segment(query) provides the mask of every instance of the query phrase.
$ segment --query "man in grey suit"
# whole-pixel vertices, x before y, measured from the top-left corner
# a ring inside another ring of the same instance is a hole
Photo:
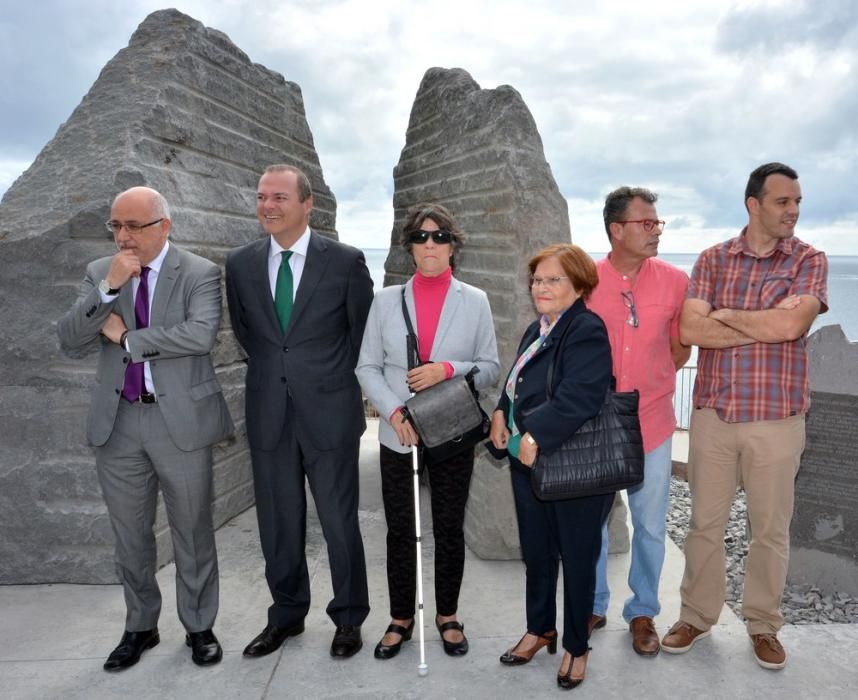
[[[127,610],[123,638],[104,664],[105,670],[116,671],[135,665],[144,650],[160,643],[157,625],[162,600],[156,579],[156,545],[153,532],[158,484],[163,494],[175,552],[178,613],[196,665],[210,665],[221,661],[222,649],[212,630],[218,607],[218,570],[211,510],[212,475],[211,446],[231,434],[234,428],[210,359],[221,317],[220,267],[167,242],[171,226],[169,207],[162,195],[147,187],[135,187],[117,195],[106,227],[112,232],[119,252],[89,264],[75,304],[58,322],[58,335],[65,351],[77,351],[98,343],[100,352],[87,426],[87,439],[95,446],[96,466],[115,537],[117,574],[123,586]]]
[[[259,657],[277,650],[288,637],[302,633],[310,602],[310,584],[305,553],[306,508],[305,477],[309,483],[327,544],[334,596],[326,608],[337,629],[330,650],[333,657],[350,657],[362,647],[360,627],[369,610],[364,552],[358,521],[358,454],[360,437],[366,427],[360,390],[354,372],[366,319],[373,296],[372,282],[361,251],[323,237],[308,228],[313,201],[310,183],[302,171],[285,165],[272,165],[261,176],[257,191],[257,216],[267,236],[230,252],[226,265],[227,296],[233,332],[249,357],[246,379],[246,424],[251,453],[261,546],[266,562],[266,577],[273,600],[264,630],[244,649],[244,656]]]

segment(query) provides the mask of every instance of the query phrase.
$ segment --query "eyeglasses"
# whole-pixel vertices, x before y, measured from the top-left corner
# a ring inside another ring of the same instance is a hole
[[[633,293],[631,290],[626,292],[621,292],[625,304],[629,312],[629,316],[626,321],[627,323],[635,328],[639,328],[639,321],[635,306]]]
[[[435,244],[442,245],[451,243],[453,239],[452,233],[448,230],[444,229],[440,229],[432,231],[422,230],[411,231],[408,235],[408,241],[412,244],[425,244],[428,240],[430,236]]]
[[[665,220],[647,219],[641,220],[628,220],[615,222],[621,224],[629,224],[638,223],[642,224],[644,231],[651,232],[657,227],[659,231],[663,231],[666,224]]]
[[[530,284],[531,288],[543,285],[551,289],[558,287],[561,283],[562,280],[569,279],[565,276],[541,277],[534,277],[536,276],[530,278]]]
[[[113,220],[105,222],[105,226],[110,233],[119,234],[123,226],[128,232],[133,234],[138,233],[143,229],[157,224],[163,221],[165,218],[160,218],[147,224],[140,224],[116,221]]]

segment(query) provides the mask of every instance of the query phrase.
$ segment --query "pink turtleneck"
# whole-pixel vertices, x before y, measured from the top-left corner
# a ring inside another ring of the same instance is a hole
[[[419,359],[423,362],[429,361],[443,306],[452,278],[452,269],[448,267],[446,271],[435,277],[429,277],[422,275],[419,271],[414,274],[413,291],[415,303]],[[452,377],[455,370],[449,362],[443,361],[447,380]],[[401,405],[388,416],[388,422],[392,422],[395,416],[399,414],[403,407]]]
[[[422,362],[429,361],[443,306],[452,278],[452,269],[448,268],[443,273],[434,277],[423,276],[419,271],[415,273],[413,286],[416,314],[419,357]],[[448,379],[453,373],[452,365],[445,362]]]

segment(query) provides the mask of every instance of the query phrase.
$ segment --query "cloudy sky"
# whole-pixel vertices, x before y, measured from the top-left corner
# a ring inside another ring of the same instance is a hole
[[[342,240],[364,247],[387,247],[392,221],[392,171],[402,148],[411,105],[424,71],[431,66],[464,67],[484,89],[508,83],[520,92],[534,115],[559,189],[568,198],[574,240],[593,252],[606,249],[600,209],[606,192],[621,184],[645,184],[660,193],[659,214],[669,222],[661,243],[663,252],[695,252],[736,232],[746,219],[742,199],[748,173],[759,163],[780,159],[799,170],[804,197],[799,236],[832,254],[858,254],[858,199],[851,190],[858,179],[858,4],[855,0],[666,2],[539,0],[425,0],[298,0],[293,1],[193,0],[175,2],[176,8],[225,33],[253,59],[299,83],[326,179],[338,198],[338,227]],[[104,64],[122,48],[145,15],[166,5],[146,0],[6,1],[0,19],[0,194],[31,162],[86,93]]]

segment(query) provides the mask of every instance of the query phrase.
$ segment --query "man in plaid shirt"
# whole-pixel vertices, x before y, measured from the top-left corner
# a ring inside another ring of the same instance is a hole
[[[745,489],[752,538],[746,562],[742,610],[757,662],[766,669],[783,669],[787,656],[776,635],[784,621],[779,609],[787,572],[795,479],[805,442],[805,415],[810,405],[806,334],[817,315],[827,310],[826,255],[794,237],[801,199],[797,172],[782,163],[768,163],[751,172],[744,198],[750,220],[739,236],[705,250],[696,261],[680,320],[681,342],[700,346],[690,439],[688,480],[692,496],[691,526],[685,542],[686,567],[682,583],[680,619],[661,641],[665,652],[685,653],[716,624],[725,598],[725,557],[723,537],[737,485]]]

